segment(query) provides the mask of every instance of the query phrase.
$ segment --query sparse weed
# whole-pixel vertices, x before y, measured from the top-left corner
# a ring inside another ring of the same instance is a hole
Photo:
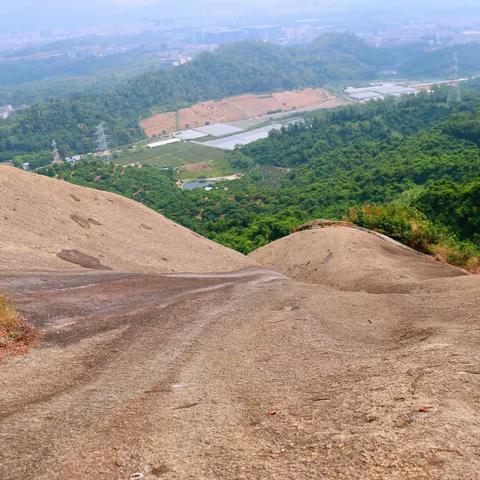
[[[37,335],[36,330],[24,320],[22,316],[8,299],[6,295],[0,295],[0,359],[8,354],[21,352],[23,350],[36,339]]]

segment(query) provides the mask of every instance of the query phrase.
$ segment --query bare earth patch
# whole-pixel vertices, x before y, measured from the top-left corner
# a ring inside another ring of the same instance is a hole
[[[111,268],[102,264],[98,258],[85,254],[77,250],[63,250],[56,255],[61,259],[74,264],[81,266],[85,268],[97,270],[111,270]]]
[[[57,270],[81,271],[85,268],[100,269],[103,265],[117,271],[162,273],[183,272],[205,272],[213,268],[217,271],[225,271],[248,267],[252,262],[242,255],[203,238],[199,239],[190,231],[176,224],[141,204],[114,194],[80,187],[4,165],[0,165],[0,269],[17,273],[34,270],[48,271]],[[161,259],[168,258],[168,263]]]
[[[0,479],[19,480],[205,479],[212,480],[264,479],[269,480],[477,480],[480,469],[480,277],[419,254],[389,239],[344,225],[300,231],[259,250],[247,258],[214,244],[132,201],[0,166],[0,289],[9,295],[16,308],[3,297],[0,306],[2,350],[17,353],[35,338],[24,317],[42,332],[42,343],[21,358],[3,362],[0,367]],[[108,264],[114,271],[85,270],[69,260]],[[63,250],[68,262],[55,255]]]
[[[200,163],[189,164],[184,166],[185,170],[189,172],[194,172],[204,170],[209,168],[210,167],[208,163],[206,162],[198,162]]]
[[[179,109],[177,126],[177,116],[175,112],[162,113],[143,120],[140,124],[148,137],[152,137],[176,131],[178,127],[182,129],[201,127],[212,123],[233,121],[267,115],[271,113],[287,112],[309,107],[318,106],[324,108],[333,108],[341,104],[341,100],[321,89],[306,89],[295,91],[288,91],[259,95],[249,94],[231,97],[219,100],[213,100],[199,103],[189,108]]]

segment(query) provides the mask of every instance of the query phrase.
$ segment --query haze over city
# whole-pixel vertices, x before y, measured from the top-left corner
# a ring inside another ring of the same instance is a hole
[[[0,0],[0,395],[0,480],[479,480],[480,463],[480,0]]]
[[[0,15],[7,20],[4,28],[15,31],[36,28],[70,28],[90,26],[98,24],[118,22],[125,23],[148,21],[170,18],[189,20],[215,21],[220,18],[234,20],[260,15],[269,18],[290,14],[295,16],[307,14],[323,17],[341,16],[344,22],[357,20],[360,14],[366,24],[382,17],[390,20],[414,18],[420,15],[433,18],[447,15],[461,18],[480,14],[480,7],[475,0],[461,0],[457,2],[425,0],[421,1],[407,0],[402,2],[373,0],[366,1],[354,0],[309,0],[301,3],[291,0],[249,0],[231,1],[209,0],[178,0],[174,2],[166,0],[87,0],[80,2],[69,0],[4,0],[0,6]]]

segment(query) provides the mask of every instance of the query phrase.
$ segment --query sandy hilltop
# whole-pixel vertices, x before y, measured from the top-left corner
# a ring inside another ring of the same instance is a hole
[[[254,263],[242,255],[201,237],[193,232],[178,225],[138,203],[115,194],[80,187],[38,175],[34,175],[6,166],[0,166],[0,228],[2,232],[0,239],[0,264],[3,270],[10,270],[17,273],[26,270],[42,270],[83,271],[85,266],[99,270],[113,270],[127,272],[154,273],[228,271],[247,267]]]
[[[292,234],[245,257],[197,235],[137,203],[112,194],[91,190],[7,167],[0,167],[0,291],[9,295],[23,315],[42,333],[39,342],[24,355],[9,358],[0,364],[0,478],[13,480],[154,479],[392,479],[477,479],[480,468],[480,312],[480,278],[417,253],[383,237],[347,226],[316,228]]]

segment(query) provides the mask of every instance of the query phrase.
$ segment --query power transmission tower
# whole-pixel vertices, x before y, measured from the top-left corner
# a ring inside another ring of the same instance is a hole
[[[453,106],[461,102],[460,88],[458,79],[459,77],[458,56],[458,52],[456,51],[454,52],[452,69],[449,88],[448,92],[447,103],[449,106]]]
[[[106,154],[107,158],[110,159],[108,142],[107,139],[105,132],[104,126],[104,122],[103,122],[96,127],[96,151],[100,153]],[[104,156],[106,155],[101,155]]]
[[[52,143],[53,164],[54,165],[58,164],[62,164],[63,162],[58,150],[56,140],[53,140]]]
[[[97,126],[96,129],[96,151],[99,152],[104,152],[108,150],[108,144],[106,136],[104,127],[104,123],[103,122]]]

